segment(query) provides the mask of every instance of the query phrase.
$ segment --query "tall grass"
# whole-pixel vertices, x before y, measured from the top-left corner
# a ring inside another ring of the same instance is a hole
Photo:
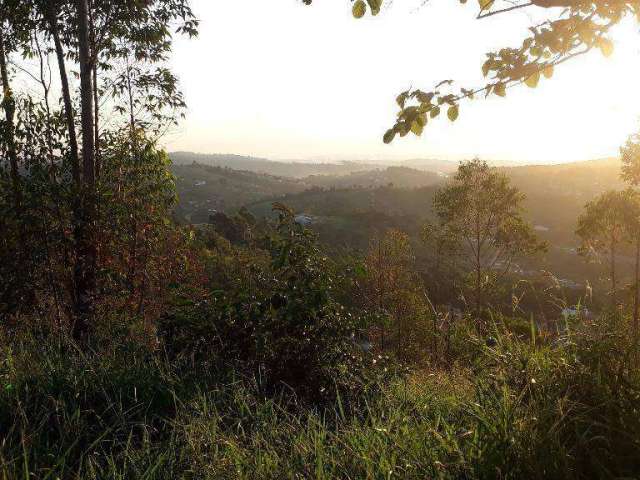
[[[70,343],[25,335],[3,342],[0,370],[0,475],[6,479],[31,478],[250,479],[349,478],[353,479],[496,478],[634,478],[640,474],[640,383],[621,319],[612,316],[548,344],[517,336],[496,326],[492,343],[473,337],[466,338],[471,359],[450,370],[420,371],[380,386],[347,406],[340,398],[327,409],[300,404],[287,390],[267,398],[253,381],[202,369],[186,377],[159,353],[124,343],[87,354],[76,351]]]

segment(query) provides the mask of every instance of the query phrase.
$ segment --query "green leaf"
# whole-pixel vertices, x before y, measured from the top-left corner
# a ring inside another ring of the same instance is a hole
[[[380,11],[382,4],[382,0],[367,0],[367,4],[368,3],[372,13],[375,17]]]
[[[426,114],[420,114],[422,115],[418,115],[414,121],[411,126],[411,130],[416,136],[420,136],[422,134],[423,130],[427,123],[427,119]]]
[[[448,108],[447,115],[450,121],[454,122],[458,117],[459,113],[459,109],[458,105],[454,105]]]
[[[439,106],[435,106],[430,110],[430,114],[431,118],[433,118],[437,117],[440,113],[441,110]]]
[[[416,91],[414,94],[417,100],[421,103],[430,103],[434,96],[433,92],[426,93],[421,91]]]
[[[534,89],[537,85],[539,81],[540,77],[540,73],[541,72],[537,71],[531,75],[527,78],[526,78],[524,83],[529,87]]]
[[[393,140],[395,136],[396,132],[394,129],[390,129],[384,134],[383,139],[384,143],[386,144],[390,144]]]
[[[364,1],[365,0],[356,0],[356,1],[353,6],[352,11],[354,17],[358,19],[363,17],[365,15],[366,11],[366,5]]]

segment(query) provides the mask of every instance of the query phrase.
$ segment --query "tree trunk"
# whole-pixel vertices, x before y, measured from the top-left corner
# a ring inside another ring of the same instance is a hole
[[[612,241],[611,248],[610,264],[611,272],[611,277],[612,299],[612,304],[615,309],[617,306],[617,290],[616,273],[615,258],[616,246],[615,241]]]
[[[640,307],[639,303],[640,297],[639,291],[640,285],[639,286],[640,274],[640,237],[636,239],[636,242],[635,273],[634,278],[635,281],[634,286],[634,301],[633,324],[633,331],[634,339],[637,343],[638,337],[638,328]]]
[[[64,50],[60,38],[56,13],[51,6],[47,12],[48,20],[50,31],[54,44],[60,77],[65,117],[69,138],[70,153],[72,169],[72,174],[76,188],[79,190],[81,186],[81,182],[79,160],[79,153],[75,125],[75,115],[72,102],[68,78],[66,68]],[[78,211],[78,206],[75,206],[74,211]]]
[[[481,330],[483,326],[481,318],[482,298],[482,271],[481,254],[480,231],[479,222],[476,217],[476,264],[476,284],[475,289],[476,299],[475,297],[476,305],[475,304],[477,328],[478,326]]]
[[[91,44],[90,47],[92,63],[92,84],[94,115],[95,171],[95,177],[97,181],[100,177],[101,163],[99,125],[99,103],[98,80],[97,75],[99,51],[96,36],[96,30],[93,12],[93,2],[91,0],[89,6],[89,32]]]
[[[79,51],[82,140],[82,158],[83,188],[81,189],[82,213],[76,241],[77,257],[74,275],[76,292],[76,319],[73,333],[75,339],[83,339],[86,335],[92,316],[96,282],[96,248],[94,235],[95,223],[95,154],[93,88],[93,74],[90,50],[88,5],[86,0],[77,0],[78,39]]]
[[[15,141],[15,127],[14,123],[15,109],[15,100],[10,86],[8,74],[6,53],[4,43],[4,32],[0,23],[0,78],[3,89],[3,97],[2,104],[4,109],[6,126],[6,130],[4,134],[7,147],[7,151],[10,167],[10,173],[12,184],[16,212],[19,212],[21,208],[21,198],[20,179],[18,165],[17,147]]]

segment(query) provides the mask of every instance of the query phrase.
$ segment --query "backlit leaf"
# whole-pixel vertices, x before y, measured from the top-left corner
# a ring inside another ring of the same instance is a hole
[[[396,133],[394,129],[390,129],[384,134],[383,139],[384,143],[387,144],[391,143],[392,142],[394,138]]]
[[[373,15],[377,15],[380,11],[382,4],[382,0],[367,0],[367,4],[368,3],[370,8]]]
[[[551,64],[545,67],[542,72],[544,76],[544,77],[548,79],[552,77],[554,72],[554,66]]]
[[[491,60],[486,60],[488,61],[485,61],[482,67],[482,72],[485,77],[488,75],[491,65]]]
[[[366,11],[366,5],[364,1],[365,0],[357,0],[354,4],[352,10],[353,16],[358,19],[363,17],[365,15]]]
[[[537,85],[539,81],[540,77],[540,73],[541,72],[537,71],[531,75],[526,79],[524,83],[529,87],[534,89]]]
[[[504,83],[499,83],[494,86],[494,90],[495,94],[501,97],[505,97],[506,95],[506,87]]]
[[[601,52],[605,57],[607,57],[611,56],[614,50],[614,48],[613,44],[610,40],[606,38],[600,37],[597,41],[597,45]]]
[[[450,121],[454,122],[458,117],[459,113],[459,107],[456,105],[452,105],[447,111],[447,115]]]

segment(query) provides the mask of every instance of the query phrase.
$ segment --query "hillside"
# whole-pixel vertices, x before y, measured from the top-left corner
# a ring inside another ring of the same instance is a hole
[[[283,176],[295,178],[301,178],[312,175],[345,175],[355,172],[377,169],[377,165],[351,162],[326,163],[292,162],[273,161],[263,158],[224,154],[199,154],[188,152],[175,152],[169,154],[174,165],[187,165],[195,162],[203,165],[223,167],[277,176]]]
[[[553,165],[540,165],[505,168],[502,169],[516,186],[527,196],[525,204],[531,218],[543,227],[549,229],[548,234],[554,241],[560,241],[573,234],[577,217],[586,203],[605,190],[625,188],[620,178],[620,163],[618,159],[600,159],[595,160]]]
[[[314,175],[302,178],[284,177],[224,167],[193,163],[173,165],[172,169],[177,178],[177,186],[179,203],[175,213],[177,218],[184,222],[195,223],[205,223],[212,210],[232,212],[245,205],[266,200],[267,211],[275,199],[311,190],[311,196],[328,197],[321,192],[325,190],[362,190],[362,194],[357,192],[354,196],[367,198],[366,205],[370,203],[369,197],[376,193],[366,193],[366,190],[392,186],[401,189],[410,189],[434,185],[443,181],[443,177],[431,172],[425,172],[404,167],[391,167],[342,175]],[[342,202],[342,207],[349,211],[363,208],[359,201]],[[334,200],[327,200],[329,206]],[[387,202],[392,206],[393,202]]]
[[[226,168],[196,164],[172,165],[172,171],[176,178],[176,184],[179,200],[175,215],[179,220],[191,223],[205,223],[212,211],[233,211],[244,205],[257,201],[266,197],[272,198],[281,196],[287,193],[301,192],[306,188],[304,184],[295,179]]]
[[[438,174],[431,171],[423,171],[406,167],[392,166],[384,169],[379,169],[356,172],[345,175],[315,175],[303,178],[305,182],[314,186],[326,188],[366,188],[386,186],[394,186],[400,188],[417,188],[437,184],[444,180],[444,175]]]
[[[298,212],[308,214],[313,218],[312,228],[318,232],[323,243],[335,247],[364,249],[376,232],[395,227],[410,234],[417,243],[420,227],[432,217],[431,204],[434,193],[447,176],[405,167],[378,168],[344,174],[301,176],[311,164],[282,164],[288,169],[300,167],[295,178],[192,163],[174,165],[180,201],[175,213],[179,220],[190,223],[206,223],[213,211],[233,212],[246,205],[257,217],[270,217],[272,202],[279,200]],[[576,258],[577,239],[574,234],[577,218],[588,201],[606,189],[623,187],[619,177],[620,162],[614,158],[564,164],[499,167],[525,195],[525,216],[534,226],[539,236],[551,245],[545,257],[525,267],[538,270],[544,269],[579,283],[598,281],[599,267]],[[281,164],[253,158],[255,169],[264,164]],[[238,157],[243,165],[247,157]],[[623,256],[620,262],[629,261]]]
[[[619,177],[619,160],[605,159],[554,165],[503,167],[503,171],[526,196],[525,205],[525,216],[534,226],[537,234],[550,245],[548,253],[533,264],[523,267],[538,270],[548,270],[562,278],[568,278],[580,284],[588,281],[595,285],[599,278],[600,266],[586,264],[582,259],[578,259],[575,249],[578,243],[575,233],[577,219],[587,202],[607,189],[623,187]],[[298,212],[309,214],[314,218],[313,227],[327,244],[362,248],[366,248],[368,240],[376,232],[392,227],[401,229],[412,235],[417,243],[420,225],[432,218],[431,202],[439,183],[433,183],[420,188],[410,189],[387,185],[372,189],[354,188],[339,188],[290,193],[284,196],[282,201]],[[271,201],[266,199],[250,205],[250,211],[259,216],[269,216]],[[353,178],[366,177],[366,172],[348,176],[349,180],[343,180],[343,185],[351,185]],[[623,255],[619,260],[622,264],[629,263],[629,259]],[[415,171],[408,172],[415,175]]]

